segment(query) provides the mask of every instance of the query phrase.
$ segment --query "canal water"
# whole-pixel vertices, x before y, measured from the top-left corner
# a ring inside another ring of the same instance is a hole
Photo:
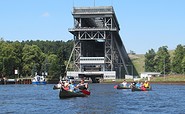
[[[139,91],[133,92],[130,90],[118,90],[113,88],[115,84],[89,84],[90,89],[92,94],[88,97],[82,98],[78,97],[80,98],[59,99],[59,90],[53,90],[53,84],[41,85],[42,86],[28,85],[20,85],[17,84],[13,85],[0,85],[0,114],[5,114],[3,113],[12,114],[69,114],[67,113],[74,114],[132,114],[157,114],[155,113],[162,114],[171,114],[169,113],[181,114],[185,113],[185,85],[166,85],[152,84],[153,89],[152,91],[144,92]]]

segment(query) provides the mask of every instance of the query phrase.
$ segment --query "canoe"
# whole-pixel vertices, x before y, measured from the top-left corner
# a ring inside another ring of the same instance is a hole
[[[84,90],[77,92],[73,92],[65,90],[62,88],[61,87],[59,94],[60,99],[65,98],[78,97],[85,97],[91,94],[90,93],[90,92],[86,90]]]
[[[152,90],[151,86],[150,88],[140,88],[132,87],[131,90],[134,91],[151,91]]]
[[[132,89],[130,87],[126,87],[121,85],[115,85],[114,88],[117,89]]]
[[[117,85],[117,89],[132,89],[130,87],[118,86]]]

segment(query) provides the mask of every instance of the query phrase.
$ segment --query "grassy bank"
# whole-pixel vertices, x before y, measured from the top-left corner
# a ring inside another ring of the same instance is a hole
[[[151,83],[170,83],[168,84],[172,83],[179,84],[177,83],[181,84],[185,84],[185,75],[167,75],[169,76],[160,77],[156,77],[151,79]]]
[[[160,77],[152,77],[150,81],[150,83],[159,83],[174,84],[185,84],[185,75],[166,75],[168,76]],[[102,83],[119,83],[123,82],[124,79],[118,79],[114,80],[103,80]],[[127,82],[132,82],[133,80],[132,79],[128,79]],[[139,80],[144,82],[146,80],[144,79]]]
[[[144,58],[145,60],[144,54],[137,54],[135,55],[129,54],[129,56],[131,60],[139,74],[143,72],[144,72],[144,64],[145,66]]]

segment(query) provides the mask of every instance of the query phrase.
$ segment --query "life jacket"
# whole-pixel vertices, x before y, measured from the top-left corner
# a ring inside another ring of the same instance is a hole
[[[149,88],[149,84],[150,83],[146,82],[142,85],[146,88]]]

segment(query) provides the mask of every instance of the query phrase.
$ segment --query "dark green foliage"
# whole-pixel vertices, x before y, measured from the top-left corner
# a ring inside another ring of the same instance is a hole
[[[16,41],[15,42],[9,41],[4,41],[1,37],[0,42],[0,76],[6,76],[9,78],[14,78],[19,76],[13,73],[17,69],[20,76],[24,76],[23,77],[32,75],[36,72],[40,74],[45,73],[47,73],[49,78],[50,77],[53,79],[59,79],[60,76],[64,76],[65,70],[66,65],[73,47],[73,40],[70,40],[66,42],[62,41],[41,41],[39,40],[35,41],[29,40],[31,41],[24,41],[20,42]],[[185,73],[185,50],[184,46],[180,45],[178,45],[176,49],[173,57],[170,61],[170,56],[167,49],[167,46],[160,47],[156,54],[153,49],[149,50],[149,52],[145,54],[145,71],[150,72],[159,72],[167,74],[172,72],[180,74]]]
[[[185,73],[185,54],[182,61],[182,66],[181,64],[182,67],[182,71],[184,75]]]
[[[171,69],[170,57],[170,53],[169,55],[167,48],[169,47],[165,46],[163,46],[159,48],[157,53],[156,56],[155,61],[156,65],[155,68],[156,66],[156,71],[159,72],[161,72],[163,74],[169,74],[171,70],[170,67]]]
[[[155,58],[156,54],[154,50],[152,49],[148,51],[149,52],[145,54],[145,71],[148,72],[155,72],[155,66],[154,68],[155,64]]]
[[[33,45],[31,46],[26,44],[23,49],[22,53],[23,67],[24,75],[31,75],[31,71],[34,70],[33,72],[32,75],[34,75],[33,73],[36,72],[41,75],[42,74],[41,70],[42,64],[43,63],[45,59],[45,55],[37,45]]]
[[[6,42],[1,42],[0,45],[0,58],[1,68],[0,66],[1,70],[1,75],[4,76],[8,76],[13,74],[15,69],[17,69],[17,65],[20,64],[20,60],[16,57],[18,57],[18,53],[17,55],[16,50],[14,47],[14,45],[12,45]],[[17,51],[19,49],[18,47]]]
[[[59,76],[64,74],[65,70],[65,64],[69,57],[73,46],[73,40],[70,40],[66,42],[62,41],[41,41],[39,40],[35,41],[29,40],[31,41],[24,41],[20,42],[16,41],[15,42],[9,41],[4,41],[1,37],[0,44],[0,75],[2,76],[6,76],[9,78],[19,77],[14,74],[14,70],[18,69],[19,73],[19,76],[24,76],[22,77],[33,75],[34,75],[36,71],[39,75],[48,73],[50,77],[55,77],[59,79]]]
[[[149,50],[149,52],[145,54],[145,71],[148,72],[161,72],[163,74],[175,73],[176,74],[185,74],[185,47],[181,45],[178,45],[176,49],[175,48],[175,52],[171,54],[171,58],[169,52],[167,49],[168,48],[167,46],[163,46],[159,48],[156,54],[155,53],[153,49]]]
[[[172,72],[175,73],[180,74],[184,73],[184,61],[183,60],[185,56],[185,47],[181,46],[183,45],[178,45],[176,49],[175,48],[174,56],[172,60]]]

